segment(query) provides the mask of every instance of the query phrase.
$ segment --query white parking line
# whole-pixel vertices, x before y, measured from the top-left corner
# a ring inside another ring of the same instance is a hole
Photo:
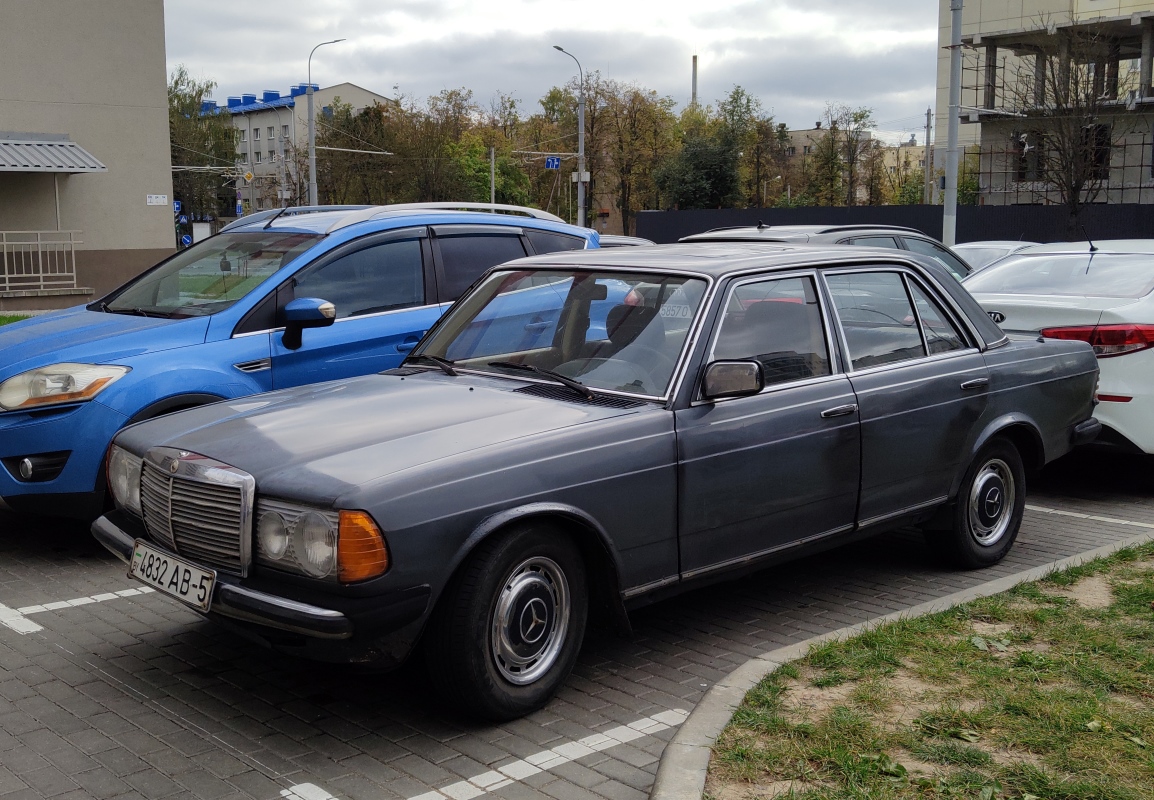
[[[1030,511],[1108,523],[1150,529],[1154,529],[1154,523],[1148,523],[1116,518],[1055,509],[1030,504],[1026,504],[1025,508]]]
[[[663,712],[571,742],[531,755],[524,759],[516,759],[485,773],[408,799],[410,800],[469,800],[582,757],[680,725],[689,715],[682,708]]]
[[[138,595],[153,593],[155,590],[149,587],[140,587],[62,601],[58,601],[12,609],[0,604],[0,624],[5,626],[21,634],[34,633],[44,629],[43,627],[28,619],[30,615],[108,601]]]

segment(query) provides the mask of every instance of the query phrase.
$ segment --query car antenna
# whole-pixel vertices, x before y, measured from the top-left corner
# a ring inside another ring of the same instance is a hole
[[[262,228],[262,230],[267,230],[277,218],[286,212],[290,208],[286,206],[280,209],[276,214],[271,217],[268,221]]]
[[[1098,251],[1098,249],[1091,239],[1083,223],[1080,227],[1086,239],[1089,244],[1089,252],[1094,253]]]
[[[767,227],[762,220],[759,219],[757,226],[757,230],[762,230],[766,228]]]

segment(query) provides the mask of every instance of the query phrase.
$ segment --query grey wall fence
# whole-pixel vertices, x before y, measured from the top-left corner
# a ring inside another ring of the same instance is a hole
[[[1062,206],[1023,205],[1011,206],[958,206],[957,242],[986,240],[1024,240],[1040,242],[1072,241],[1082,238],[1081,225],[1093,239],[1154,238],[1154,205],[1121,204],[1113,205],[1102,204],[1083,207],[1076,226],[1071,227],[1068,211]],[[811,207],[787,209],[709,209],[678,211],[642,211],[637,214],[636,235],[661,243],[675,242],[681,237],[725,226],[817,224],[837,225],[852,224],[882,224],[912,227],[940,240],[942,232],[942,208],[938,206],[903,206]]]

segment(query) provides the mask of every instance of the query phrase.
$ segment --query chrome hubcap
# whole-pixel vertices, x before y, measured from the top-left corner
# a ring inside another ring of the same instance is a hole
[[[999,459],[992,459],[982,466],[972,485],[968,501],[968,516],[972,533],[976,541],[983,546],[990,546],[998,542],[1008,531],[1013,513],[1016,497],[1013,473],[1005,462]]]
[[[510,572],[496,601],[492,619],[491,642],[494,662],[502,676],[515,685],[526,685],[536,681],[554,665],[567,637],[570,615],[570,594],[564,573],[554,561],[543,557],[535,557],[522,562]]]

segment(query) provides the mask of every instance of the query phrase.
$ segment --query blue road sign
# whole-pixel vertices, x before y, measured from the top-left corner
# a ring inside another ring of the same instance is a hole
[[[179,224],[187,224],[189,220],[188,215],[180,215],[178,219]]]
[[[239,199],[236,205],[236,212],[237,216],[243,215],[243,203]]]
[[[546,158],[545,165],[545,169],[555,170],[560,168],[561,160],[559,156],[551,156]]]
[[[181,245],[187,247],[191,245],[192,241],[192,237],[187,234],[183,234],[180,239]]]

